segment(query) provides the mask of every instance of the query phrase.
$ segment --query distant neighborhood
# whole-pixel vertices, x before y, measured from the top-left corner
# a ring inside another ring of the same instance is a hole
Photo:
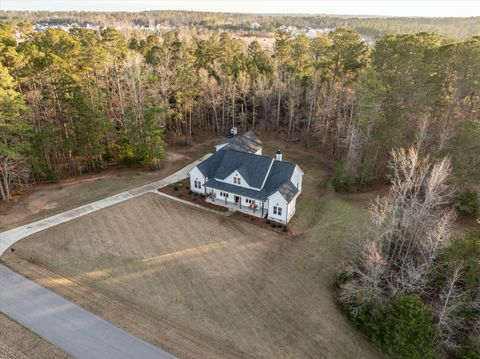
[[[77,28],[83,28],[93,30],[102,30],[108,27],[107,26],[88,23],[82,23],[80,24],[75,22],[71,23],[64,22],[60,23],[55,23],[44,22],[33,24],[33,32],[41,32],[46,30],[50,28],[54,28],[61,29],[68,32],[72,29]],[[174,25],[162,25],[158,24],[154,26],[150,26],[134,25],[133,27],[134,29],[154,31],[175,30],[177,27]],[[121,29],[121,26],[116,26],[117,29]]]
[[[104,30],[107,26],[89,23],[63,22],[41,22],[33,24],[33,32],[41,32],[51,28],[61,29],[67,32],[75,28],[82,28],[94,30]],[[320,34],[326,33],[336,30],[332,27],[314,28],[309,27],[299,28],[293,25],[284,25],[277,27],[277,30],[287,31],[294,36],[304,35],[310,39],[317,37]],[[139,30],[157,32],[175,30],[180,27],[174,25],[165,25],[163,24],[147,25],[136,24],[128,28]],[[251,32],[262,32],[262,26],[257,22],[250,23]],[[226,23],[224,28],[218,30],[229,31],[229,23]],[[189,27],[200,29],[205,27],[202,25],[198,25]],[[118,25],[114,28],[121,30],[122,26]]]

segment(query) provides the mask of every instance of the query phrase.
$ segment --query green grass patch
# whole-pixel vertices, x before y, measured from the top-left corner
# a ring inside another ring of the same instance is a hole
[[[368,218],[368,213],[359,205],[331,195],[324,197],[324,202],[322,210],[318,215],[318,222],[312,230],[310,235],[316,243],[323,246],[339,242],[343,243],[349,239],[360,239],[365,230],[365,223]]]

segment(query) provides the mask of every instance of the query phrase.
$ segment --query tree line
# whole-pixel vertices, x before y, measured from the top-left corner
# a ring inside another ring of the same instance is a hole
[[[338,162],[336,181],[339,189],[347,190],[353,185],[363,186],[385,178],[390,149],[413,144],[433,157],[450,154],[457,178],[470,180],[479,176],[479,131],[480,37],[456,41],[431,33],[405,34],[388,34],[378,39],[374,48],[365,43],[356,31],[340,28],[312,39],[277,30],[274,49],[266,48],[256,41],[247,44],[235,35],[213,31],[181,30],[162,33],[133,32],[126,35],[112,28],[96,31],[79,28],[66,32],[55,28],[34,34],[28,22],[0,23],[0,160],[1,198],[6,199],[32,182],[101,169],[106,163],[137,164],[158,167],[163,155],[165,142],[191,145],[197,135],[225,134],[230,126],[276,133],[288,143],[298,142],[322,152]]]
[[[157,24],[206,28],[214,30],[251,31],[254,23],[262,26],[254,29],[257,33],[272,33],[281,26],[295,26],[299,28],[347,28],[357,31],[363,35],[373,38],[390,32],[401,33],[435,32],[451,38],[462,39],[480,34],[480,22],[478,17],[425,18],[419,17],[371,17],[308,15],[279,15],[257,14],[223,13],[184,11],[145,11],[133,13],[123,12],[106,12],[38,11],[34,12],[13,10],[0,12],[0,19],[60,23],[64,22],[89,23],[114,27],[130,27],[134,25],[147,26],[153,26]]]

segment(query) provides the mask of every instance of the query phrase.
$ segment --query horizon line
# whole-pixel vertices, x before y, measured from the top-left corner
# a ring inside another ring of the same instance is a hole
[[[241,15],[254,15],[262,17],[272,16],[293,17],[302,17],[319,16],[326,17],[349,18],[385,18],[394,19],[398,18],[437,19],[465,19],[480,18],[480,15],[464,16],[435,16],[413,15],[386,15],[364,14],[353,14],[313,13],[264,13],[244,11],[218,11],[198,10],[176,9],[162,9],[132,10],[96,10],[84,9],[80,10],[76,9],[68,10],[46,10],[4,9],[0,9],[0,13],[5,12],[13,12],[36,13],[44,12],[51,13],[103,13],[107,14],[122,13],[130,13],[135,14],[157,12],[186,12],[193,13],[216,14]]]

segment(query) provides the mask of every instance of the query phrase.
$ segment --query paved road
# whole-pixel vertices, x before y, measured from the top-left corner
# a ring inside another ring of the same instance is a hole
[[[174,356],[132,335],[46,289],[21,276],[4,266],[0,264],[0,311],[76,358],[83,359],[154,359],[174,359]]]
[[[71,220],[104,208],[141,195],[176,182],[187,177],[189,171],[199,163],[209,157],[212,154],[207,154],[200,159],[190,164],[173,174],[161,180],[132,189],[80,207],[19,227],[0,233],[0,256],[11,246],[18,241],[30,235]]]

